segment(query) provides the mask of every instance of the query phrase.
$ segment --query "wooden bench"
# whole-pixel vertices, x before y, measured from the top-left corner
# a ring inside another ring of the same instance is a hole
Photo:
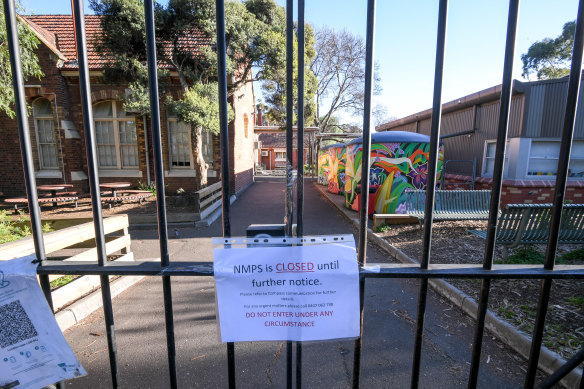
[[[503,259],[507,259],[508,249],[516,247],[521,244],[546,244],[548,240],[553,204],[510,204],[505,206],[499,218],[496,236],[496,243],[503,245]],[[558,242],[564,244],[584,244],[584,204],[566,204],[563,209]],[[486,240],[487,230],[469,230],[469,232]]]
[[[41,204],[52,203],[53,206],[56,206],[60,202],[74,202],[75,207],[77,207],[77,202],[79,197],[75,195],[65,195],[63,196],[59,195],[55,197],[47,197],[43,196],[38,198],[38,203]],[[28,205],[28,199],[25,197],[19,197],[17,198],[11,198],[3,200],[7,204],[13,205],[16,213],[19,205]]]
[[[116,196],[110,196],[106,195],[101,197],[101,202],[108,204],[109,208],[111,208],[113,204],[125,201],[138,200],[141,205],[144,199],[153,195],[153,193],[149,191],[139,190],[123,190],[117,190]],[[110,192],[103,192],[106,193],[112,193]]]

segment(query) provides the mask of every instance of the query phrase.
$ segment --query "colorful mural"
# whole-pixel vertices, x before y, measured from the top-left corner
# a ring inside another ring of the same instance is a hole
[[[320,149],[318,155],[318,177],[317,175],[318,184],[326,186],[328,183],[328,177],[331,166],[330,156],[328,152],[329,146],[325,146]]]
[[[405,213],[405,207],[404,190],[409,189],[424,189],[426,185],[428,170],[429,137],[421,134],[394,131],[372,134],[369,175],[370,179],[370,201],[375,200],[372,207],[370,203],[369,213]],[[345,201],[347,208],[358,209],[357,192],[359,192],[361,176],[362,139],[358,138],[347,145],[345,172]],[[440,147],[436,181],[439,186],[442,171],[444,151],[442,144]]]
[[[345,170],[346,152],[346,144],[339,143],[339,144],[330,145],[328,151],[330,163],[330,168],[327,180],[328,186],[328,191],[332,193],[344,193]]]

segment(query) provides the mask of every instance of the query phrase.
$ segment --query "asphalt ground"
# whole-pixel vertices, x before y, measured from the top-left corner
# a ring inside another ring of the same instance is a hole
[[[396,388],[409,387],[413,352],[418,289],[418,280],[370,279],[365,282],[365,313],[361,373],[361,388]],[[162,283],[159,277],[148,277],[114,299],[113,305],[121,388],[169,388]],[[178,380],[180,388],[227,388],[226,345],[220,342],[216,331],[214,280],[210,277],[173,277],[172,282]],[[474,327],[472,321],[431,290],[428,300],[420,382],[422,388],[462,388],[467,386]],[[66,382],[69,388],[110,388],[111,382],[104,321],[101,309],[67,331],[65,336],[88,373],[88,376]],[[308,388],[350,388],[352,383],[353,341],[306,342],[303,347],[303,366],[302,386]],[[283,388],[286,381],[286,345],[280,341],[235,344],[236,386],[244,388]],[[285,184],[283,178],[259,178],[232,206],[232,236],[244,236],[248,224],[281,223],[284,216],[284,196]],[[479,388],[515,388],[523,386],[525,362],[486,333],[479,379]],[[357,233],[341,215],[324,199],[308,179],[305,184],[304,230],[306,235]],[[211,237],[223,235],[220,218],[209,227],[202,229],[169,227],[171,260],[212,261]],[[160,256],[156,230],[131,230],[133,251],[138,261]],[[368,249],[368,263],[388,262],[387,254],[370,243]]]

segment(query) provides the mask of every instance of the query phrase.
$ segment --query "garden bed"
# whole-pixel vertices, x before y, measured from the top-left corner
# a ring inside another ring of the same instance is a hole
[[[572,357],[584,345],[584,284],[579,280],[555,280],[552,285],[552,292],[546,322],[546,330],[544,334],[544,345],[566,359]],[[487,221],[444,221],[433,223],[432,247],[430,263],[439,264],[479,264],[483,261],[485,241],[467,232],[470,229],[486,229]],[[492,280],[489,302],[489,309],[500,317],[531,337],[535,320],[535,313],[540,291],[541,281],[535,280]],[[392,245],[419,262],[422,254],[422,240],[423,230],[417,225],[394,225],[379,234]],[[531,263],[536,263],[545,249],[544,245],[529,246],[527,252],[523,246],[510,250],[509,262],[513,260],[513,253],[518,254]],[[478,301],[481,284],[481,280],[449,280],[447,281]],[[583,246],[559,245],[558,258]],[[562,264],[584,264],[584,254],[568,259],[563,259]],[[502,257],[502,247],[496,247],[495,259],[499,261]]]

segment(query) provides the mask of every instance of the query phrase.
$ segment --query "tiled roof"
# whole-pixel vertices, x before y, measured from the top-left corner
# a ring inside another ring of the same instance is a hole
[[[64,70],[78,69],[73,19],[73,15],[28,15],[23,16],[42,41],[53,51],[58,50],[65,58],[65,62],[62,68]],[[100,23],[100,16],[96,15],[85,15],[85,24],[88,55],[88,64],[90,70],[102,70],[109,60],[96,52],[95,43],[103,33]],[[180,44],[196,53],[199,47],[210,44],[210,40],[201,31],[194,31],[193,34],[179,40]],[[168,65],[159,63],[159,67],[170,68]],[[170,50],[170,44],[165,46]]]
[[[286,135],[283,131],[283,133],[263,133],[259,134],[259,138],[258,138],[261,143],[261,148],[286,148]],[[297,147],[297,135],[293,133],[293,148],[296,149]],[[308,139],[305,139],[304,144],[305,147],[309,147],[310,143],[309,143]]]

